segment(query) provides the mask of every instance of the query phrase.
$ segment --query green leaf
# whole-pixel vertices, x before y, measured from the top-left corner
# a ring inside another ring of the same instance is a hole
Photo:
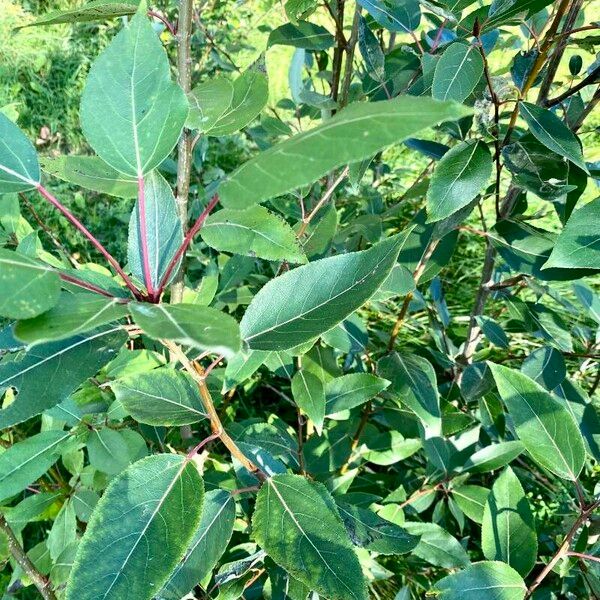
[[[258,493],[252,524],[254,534],[258,543],[275,562],[312,590],[332,600],[368,600],[367,591],[360,564],[339,516],[334,502],[329,493],[322,484],[309,481],[299,475],[281,474],[267,479]]]
[[[7,116],[0,112],[0,194],[25,191],[34,188],[39,184],[41,175],[36,151],[33,145],[23,133]]]
[[[162,367],[145,373],[136,373],[116,380],[111,385],[116,398],[136,421],[150,425],[161,426],[187,425],[205,419],[206,415],[199,395],[198,386],[188,374],[168,367]]]
[[[267,359],[270,353],[249,350],[247,351],[242,350],[233,357],[229,359],[225,370],[225,376],[222,393],[226,393],[253,375]]]
[[[64,291],[60,297],[58,303],[48,311],[34,318],[18,321],[14,329],[14,334],[17,339],[31,345],[66,339],[92,330],[125,317],[129,313],[122,299],[104,297],[97,294],[87,293],[80,293],[72,294]]]
[[[366,373],[351,373],[330,380],[325,383],[325,393],[326,401],[325,414],[330,415],[354,408],[363,404],[387,388],[391,384],[388,380]]]
[[[384,555],[401,554],[408,553],[416,547],[420,538],[407,532],[405,529],[386,520],[369,510],[343,502],[338,502],[338,510],[350,538],[355,545]]]
[[[294,375],[291,382],[292,395],[295,402],[298,407],[313,423],[318,434],[321,435],[325,414],[325,395],[323,383],[320,379],[311,373],[300,369]]]
[[[110,328],[102,331],[96,331],[62,341],[36,346],[22,355],[16,360],[3,359],[0,363],[0,394],[11,386],[19,391],[16,399],[0,412],[0,430],[24,421],[69,398],[85,380],[94,375],[111,360],[128,337],[121,329]]]
[[[501,397],[507,407],[514,424],[515,430],[526,449],[535,461],[558,476],[575,481],[583,466],[585,459],[585,448],[581,432],[569,411],[548,392],[533,380],[516,370],[492,363],[488,363],[493,375]]]
[[[180,561],[200,521],[204,487],[195,464],[182,456],[161,454],[143,459],[135,463],[113,480],[96,507],[79,546],[66,591],[66,600],[120,600],[125,597],[146,600],[152,599]]]
[[[477,323],[488,340],[495,345],[502,348],[508,348],[509,344],[509,339],[508,337],[502,328],[493,318],[483,315],[476,316]]]
[[[153,305],[144,303],[132,303],[129,307],[134,320],[146,334],[155,339],[169,339],[188,346],[192,346],[201,350],[207,350],[227,356],[233,356],[240,348],[240,338],[239,327],[236,321],[228,315],[215,309],[191,304],[168,305],[164,304]]]
[[[514,569],[502,562],[485,561],[470,565],[464,570],[447,576],[438,582],[432,590],[436,598],[440,600],[495,600],[524,600],[527,588],[522,578]]]
[[[306,258],[299,246],[295,233],[289,225],[282,219],[261,206],[251,206],[244,210],[223,209],[209,216],[206,220],[200,232],[203,240],[211,247],[221,251],[256,257],[268,260],[286,260],[292,263],[306,263]]]
[[[0,248],[0,316],[16,319],[25,319],[35,317],[53,307],[58,300],[60,291],[60,279],[56,271],[47,265],[17,252]]]
[[[487,446],[476,452],[464,463],[463,470],[473,473],[483,473],[495,470],[504,467],[521,454],[524,449],[522,442],[518,441],[507,441]]]
[[[45,172],[62,180],[93,191],[124,198],[135,198],[139,189],[135,178],[125,176],[96,156],[69,156],[65,155],[56,157],[48,156],[41,158],[42,168]]]
[[[240,209],[282,194],[312,182],[339,166],[359,161],[424,129],[445,121],[457,119],[470,114],[471,110],[453,103],[441,103],[431,99],[405,96],[390,101],[352,104],[321,125],[310,130],[299,134],[264,151],[245,163],[230,175],[219,187],[220,198],[224,206]]]
[[[104,473],[111,475],[115,475],[126,469],[130,462],[129,449],[125,438],[122,434],[122,432],[107,428],[102,428],[92,432],[87,443],[87,448],[90,465],[94,468]]]
[[[0,503],[17,494],[42,476],[59,458],[65,442],[72,436],[68,432],[53,430],[39,433],[13,445],[0,454]]]
[[[435,371],[429,361],[416,355],[394,353],[381,359],[378,363],[378,373],[392,382],[390,390],[396,394],[399,401],[410,409],[419,419],[430,436],[441,435],[441,415],[440,402]]]
[[[218,120],[228,109],[232,101],[234,90],[233,85],[226,77],[217,77],[201,83],[197,86],[189,93],[188,98],[190,105],[190,109],[186,123],[186,127],[197,130],[200,132],[208,132],[215,125]]]
[[[432,222],[447,218],[471,202],[485,186],[492,172],[492,158],[487,145],[483,142],[475,140],[470,140],[453,147],[440,160],[433,174],[427,192],[427,204],[428,222]]]
[[[115,169],[128,176],[139,177],[155,168],[168,156],[178,140],[188,113],[187,100],[181,88],[171,80],[168,58],[157,35],[145,14],[145,4],[96,60],[91,67],[82,96],[80,114],[83,133],[98,156]]]
[[[206,493],[200,522],[182,560],[168,579],[158,597],[167,600],[178,600],[191,592],[196,585],[205,581],[212,571],[223,554],[232,535],[236,511],[233,496],[224,490],[213,490]]]
[[[529,131],[543,144],[552,151],[568,159],[587,173],[589,173],[583,157],[580,145],[574,133],[553,113],[549,110],[527,102],[520,102],[520,114],[529,127]]]
[[[137,9],[138,3],[131,1],[127,2],[120,0],[93,0],[78,7],[65,10],[59,10],[50,12],[36,20],[16,28],[16,30],[32,26],[38,26],[64,23],[85,22],[92,22],[115,18],[134,14]]]
[[[234,133],[242,129],[255,119],[265,106],[268,100],[268,80],[264,65],[264,59],[260,60],[243,73],[231,85],[232,89],[229,104],[224,103],[230,92],[225,84],[221,84],[210,86],[206,83],[190,92],[190,101],[192,108],[192,121],[187,125],[200,124],[204,133],[213,136],[221,136]]]
[[[483,60],[476,47],[459,42],[455,42],[444,51],[435,68],[432,87],[432,97],[441,100],[454,100],[462,103],[473,91],[481,78],[484,69]]]
[[[529,573],[535,564],[537,556],[537,538],[534,519],[532,512],[520,482],[510,467],[507,467],[495,481],[486,503],[482,525],[482,549],[485,556],[488,560],[499,560],[508,564],[524,577]]]
[[[478,524],[482,523],[487,498],[490,492],[489,489],[476,485],[467,485],[454,486],[451,490],[452,497],[458,506],[464,513],[469,518]]]
[[[440,526],[434,523],[406,522],[402,525],[410,534],[421,537],[419,543],[412,553],[431,564],[446,568],[455,568],[464,567],[468,565],[470,561],[468,556],[462,545],[453,536]]]
[[[359,19],[358,38],[358,43],[361,55],[364,60],[368,75],[376,81],[384,83],[386,79],[385,68],[385,57],[381,46],[374,33],[371,31],[365,18],[361,15]]]
[[[256,295],[247,309],[240,325],[242,336],[252,349],[265,350],[285,350],[310,340],[330,329],[350,315],[370,298],[387,277],[396,260],[400,247],[404,244],[408,231],[385,240],[365,251],[340,255],[318,260],[292,270],[268,282]],[[332,282],[326,286],[322,282]]]
[[[547,268],[556,267],[572,269],[577,268],[583,268],[600,269],[600,235],[598,227],[600,220],[600,198],[597,198],[572,213],[563,230],[558,237],[548,260],[543,267],[543,271]]]
[[[296,23],[287,23],[278,27],[270,32],[268,40],[267,47],[278,45],[292,46],[309,50],[325,50],[334,46],[335,38],[325,27],[306,21],[299,21]]]
[[[176,202],[171,188],[159,171],[155,170],[144,177],[145,203],[145,226],[146,238],[145,247],[147,247],[150,278],[154,289],[158,288],[173,257],[183,242],[183,233],[177,210]],[[131,273],[141,282],[145,281],[143,265],[142,249],[144,244],[139,198],[132,212],[129,227],[128,260]],[[167,284],[177,273],[177,267],[173,269]]]
[[[419,25],[421,17],[420,3],[416,0],[361,0],[357,3],[364,8],[373,18],[378,23],[390,31],[408,33],[415,30]]]

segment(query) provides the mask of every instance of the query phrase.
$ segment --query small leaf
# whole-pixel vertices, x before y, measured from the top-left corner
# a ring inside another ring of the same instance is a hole
[[[521,102],[519,111],[522,117],[526,122],[529,127],[529,131],[543,144],[552,151],[568,159],[587,173],[589,173],[582,154],[581,148],[576,136],[556,115],[549,110],[527,102]]]
[[[467,485],[454,486],[451,490],[452,497],[458,506],[464,513],[469,518],[478,524],[482,523],[486,503],[490,490],[486,488],[476,485]]]
[[[210,246],[220,251],[257,257],[268,260],[286,260],[292,263],[305,263],[306,259],[298,244],[295,233],[287,223],[261,206],[251,206],[244,210],[223,209],[209,216],[206,220],[201,230],[202,239]]]
[[[516,432],[526,449],[535,461],[558,476],[566,479],[575,480],[581,471],[585,460],[585,449],[583,439],[578,427],[569,411],[547,391],[527,376],[513,369],[492,363],[488,363],[493,375],[501,397],[507,407],[514,424]]]
[[[314,375],[301,369],[293,377],[291,383],[292,394],[295,402],[298,407],[313,423],[318,434],[321,435],[325,413],[325,394],[322,381]]]
[[[358,3],[371,15],[376,22],[390,31],[408,33],[415,30],[419,25],[421,17],[420,3],[416,0],[360,0]]]
[[[385,57],[380,44],[375,35],[369,27],[365,18],[360,15],[358,33],[358,43],[361,55],[363,58],[368,74],[376,81],[381,82],[385,82],[386,78],[385,71]]]
[[[327,381],[325,385],[326,409],[325,411],[326,415],[332,415],[361,405],[368,401],[387,388],[391,384],[388,380],[366,373],[350,373]]]
[[[471,455],[464,465],[463,470],[473,473],[483,473],[495,470],[504,467],[517,457],[523,452],[524,448],[523,444],[519,441],[507,441],[494,444],[485,447]]]
[[[15,319],[26,319],[35,317],[53,307],[58,300],[60,291],[60,280],[58,274],[47,265],[20,253],[0,248],[0,316]]]
[[[509,339],[508,337],[502,328],[493,318],[483,315],[476,316],[477,323],[481,329],[483,333],[492,344],[502,348],[507,348],[509,345]]]
[[[92,431],[87,444],[87,448],[90,464],[93,468],[110,475],[116,475],[126,469],[130,462],[129,449],[125,438],[122,434],[122,432],[107,428]]]
[[[156,426],[166,426],[185,425],[195,423],[206,418],[197,385],[187,373],[181,372],[168,367],[162,367],[145,373],[136,373],[119,379],[111,384],[116,399],[121,402],[126,411],[138,422]]]
[[[132,177],[139,177],[155,168],[168,156],[178,140],[188,113],[187,100],[181,88],[171,80],[169,62],[165,51],[146,15],[145,3],[133,18],[116,36],[91,67],[82,96],[80,113],[83,132],[88,141],[99,157],[119,172]]]
[[[535,564],[537,556],[537,538],[534,519],[532,512],[520,482],[510,467],[507,467],[495,481],[486,503],[482,525],[482,549],[486,559],[503,561],[508,564],[524,577],[529,573]]]
[[[13,445],[0,454],[0,503],[19,493],[42,476],[58,459],[67,440],[72,437],[70,433],[63,431],[53,430],[39,433]]]
[[[258,543],[275,562],[312,590],[332,600],[367,600],[368,596],[365,582],[358,559],[338,514],[333,499],[322,484],[308,481],[299,475],[283,474],[267,479],[258,494],[252,523],[254,534]]]
[[[462,545],[451,534],[435,523],[406,522],[402,525],[409,533],[415,536],[420,536],[420,540],[417,546],[412,552],[417,556],[431,564],[446,568],[453,568],[464,567],[468,565],[470,561],[468,556]]]
[[[240,324],[243,339],[248,343],[251,349],[266,350],[285,350],[310,340],[330,329],[351,314],[371,297],[388,275],[406,238],[406,231],[376,245],[365,251],[340,255],[319,260],[292,270],[268,282],[253,299]],[[323,285],[323,281],[331,281],[331,285]]]
[[[232,534],[235,520],[235,502],[232,495],[223,490],[212,490],[206,493],[204,500],[201,519],[183,558],[168,579],[158,597],[167,600],[178,600],[190,593],[200,581],[201,585],[210,574],[225,551]]]
[[[287,23],[278,27],[270,32],[267,45],[269,47],[276,45],[282,45],[291,46],[308,50],[325,50],[334,46],[335,38],[325,27],[306,21],[299,21],[296,23]]]
[[[197,86],[189,93],[188,97],[190,105],[190,109],[186,123],[186,127],[197,130],[200,132],[208,132],[228,109],[232,101],[234,90],[233,85],[226,77],[217,77],[201,83]]]
[[[550,391],[554,390],[558,386],[562,383],[567,375],[565,360],[561,352],[550,346],[542,346],[529,354],[521,365],[521,371],[526,375]]]
[[[66,593],[66,600],[120,600],[125,597],[141,600],[151,600],[175,568],[188,546],[200,520],[204,489],[202,480],[194,463],[176,454],[159,454],[137,461],[113,480],[96,507],[77,550],[74,566],[69,578]]]
[[[321,125],[310,130],[299,134],[260,153],[233,172],[219,187],[220,199],[224,206],[236,209],[242,209],[310,183],[339,166],[359,161],[424,129],[445,121],[456,119],[471,114],[471,110],[453,103],[441,103],[431,99],[405,96],[393,100],[373,103],[354,103]]]
[[[233,318],[222,312],[212,308],[189,304],[168,305],[164,304],[153,305],[145,303],[132,303],[129,307],[134,320],[146,334],[155,339],[169,339],[185,345],[192,346],[201,350],[207,350],[227,356],[233,356],[240,348],[239,326]]]
[[[480,141],[466,141],[454,147],[444,154],[436,168],[427,191],[427,204],[428,222],[432,222],[447,218],[470,203],[485,186],[492,172],[492,157],[486,144]]]
[[[119,298],[109,298],[89,293],[78,293],[74,294],[63,292],[60,297],[58,303],[48,311],[34,318],[19,321],[14,328],[14,333],[16,338],[30,345],[66,339],[73,336],[86,333],[101,326],[124,318],[128,312],[126,304]]]
[[[35,188],[39,184],[41,175],[36,151],[33,145],[18,127],[5,115],[0,110],[0,194],[25,191]]]
[[[477,85],[483,74],[483,60],[477,48],[460,42],[452,44],[444,51],[435,68],[432,87],[432,97],[441,100],[454,100],[461,103],[470,95]]]
[[[434,585],[432,591],[439,600],[491,600],[524,600],[528,588],[519,574],[514,569],[502,562],[485,561],[470,565],[464,570],[447,576]]]
[[[600,234],[598,228],[600,217],[600,197],[586,204],[572,213],[563,230],[558,237],[548,260],[543,267],[543,270],[553,267],[572,269],[581,268],[600,269]]]

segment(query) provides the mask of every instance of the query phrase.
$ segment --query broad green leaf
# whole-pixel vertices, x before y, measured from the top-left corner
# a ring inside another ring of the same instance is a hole
[[[225,206],[240,209],[282,194],[312,182],[339,166],[359,161],[422,130],[442,122],[457,119],[470,114],[471,110],[453,103],[441,103],[431,99],[405,96],[393,100],[373,103],[354,103],[321,125],[299,134],[268,149],[245,163],[230,175],[219,187],[220,199]]]
[[[217,77],[201,83],[197,86],[188,94],[188,98],[190,105],[190,109],[186,123],[186,127],[197,130],[200,132],[208,132],[228,109],[231,104],[234,92],[233,84],[226,77]]]
[[[25,191],[34,188],[39,184],[41,175],[36,151],[33,145],[23,133],[7,116],[0,112],[0,194]]]
[[[407,532],[405,529],[386,520],[369,510],[343,502],[338,502],[338,510],[350,538],[354,544],[372,551],[385,555],[408,553],[416,547],[420,538]]]
[[[129,313],[122,299],[104,297],[97,294],[87,293],[79,293],[73,294],[63,291],[58,302],[50,310],[34,318],[18,321],[14,329],[14,334],[16,338],[30,345],[61,340],[85,333],[101,326],[121,319]]]
[[[82,96],[80,114],[83,133],[98,156],[115,169],[128,176],[139,177],[157,167],[169,154],[179,139],[188,111],[187,99],[181,88],[171,80],[168,58],[157,35],[145,14],[146,9],[144,3],[139,11],[95,61],[90,70]]]
[[[449,150],[441,159],[435,169],[427,191],[427,206],[428,222],[432,222],[447,218],[471,202],[485,186],[492,172],[492,157],[486,144],[476,140],[461,143]]]
[[[296,23],[287,23],[278,27],[270,32],[267,45],[269,47],[276,45],[283,45],[301,48],[308,50],[325,50],[332,47],[335,41],[334,37],[325,27],[306,21],[299,21]]]
[[[126,469],[130,462],[130,454],[127,442],[121,431],[106,428],[102,428],[97,430],[92,431],[86,445],[90,464],[93,468],[110,475],[116,475]]]
[[[482,523],[487,498],[490,492],[489,489],[476,485],[467,485],[454,486],[451,490],[452,497],[458,506],[464,513],[469,518],[479,524]]]
[[[464,567],[468,565],[470,561],[468,556],[462,545],[449,533],[445,529],[434,523],[406,522],[402,525],[410,534],[421,537],[419,543],[412,553],[431,564],[446,568],[455,568]]]
[[[523,452],[524,448],[523,444],[519,441],[507,441],[489,445],[471,455],[464,465],[463,470],[473,473],[484,473],[504,467],[517,457]]]
[[[582,268],[600,269],[600,234],[598,224],[600,220],[600,198],[597,198],[572,213],[563,230],[557,239],[551,254],[543,269],[554,267],[567,268],[567,269]]]
[[[16,360],[3,359],[0,363],[0,394],[10,387],[18,389],[18,395],[12,403],[0,411],[0,430],[24,421],[69,398],[85,380],[94,375],[113,358],[127,338],[126,334],[119,329],[110,328],[102,331],[95,331],[66,340],[36,346],[26,352]]]
[[[415,30],[419,25],[421,17],[420,3],[416,0],[360,0],[358,3],[371,15],[376,22],[390,31],[407,33]]]
[[[168,183],[155,169],[144,177],[145,217],[146,246],[148,254],[148,262],[150,278],[154,289],[158,288],[173,257],[183,242],[183,233],[177,210],[176,203],[173,193]],[[142,252],[144,245],[142,223],[142,216],[140,212],[139,198],[132,212],[129,227],[128,258],[130,272],[141,282],[145,282]],[[168,283],[177,274],[177,267],[172,270]]]
[[[226,393],[253,375],[267,359],[270,353],[248,350],[249,351],[242,350],[233,357],[229,359],[225,370],[225,376],[222,393]]]
[[[350,315],[370,298],[387,277],[407,236],[406,232],[380,242],[367,251],[339,255],[319,260],[292,270],[268,282],[256,295],[246,311],[240,325],[242,336],[252,350],[285,350],[310,340],[330,329]]]
[[[134,374],[118,379],[111,384],[115,396],[125,409],[136,421],[150,425],[163,426],[185,425],[197,422],[206,418],[197,385],[187,373],[181,372],[168,367],[162,367],[148,372]]]
[[[477,48],[461,42],[455,42],[446,48],[436,65],[432,85],[432,96],[440,100],[454,100],[462,103],[472,92],[483,75],[483,60]]]
[[[292,394],[295,402],[298,407],[313,423],[318,434],[321,435],[325,414],[325,393],[322,381],[312,373],[299,369],[293,377],[291,383]]]
[[[415,355],[394,353],[381,359],[378,363],[378,373],[391,381],[390,391],[397,395],[398,400],[412,411],[419,419],[428,433],[428,437],[441,434],[441,414],[440,403],[435,372],[431,364],[425,359]]]
[[[391,384],[388,380],[366,373],[351,373],[327,381],[324,388],[326,401],[325,414],[330,415],[354,408],[363,404],[387,388]]]
[[[129,308],[135,321],[146,334],[155,339],[168,339],[203,350],[207,350],[227,356],[233,356],[240,348],[240,336],[238,324],[232,317],[216,309],[190,304],[167,305],[163,304],[154,305],[141,303],[132,303]]]
[[[507,348],[509,345],[509,339],[508,337],[502,328],[493,318],[483,315],[476,316],[477,323],[488,340],[495,345],[502,348]]]
[[[16,319],[26,319],[35,317],[53,307],[58,300],[60,291],[60,279],[57,273],[46,264],[35,260],[23,254],[6,249],[0,248],[0,316]]]
[[[21,29],[26,27],[79,22],[91,22],[104,20],[124,16],[135,14],[139,2],[118,0],[92,0],[78,7],[65,10],[59,10],[50,12],[38,19],[32,22],[15,29]]]
[[[48,156],[41,159],[42,168],[45,172],[62,180],[97,192],[124,198],[132,198],[137,196],[138,186],[135,178],[126,176],[109,165],[97,156],[72,156],[65,155],[56,157]]]
[[[235,502],[232,495],[223,490],[213,490],[206,493],[200,522],[182,560],[168,579],[158,597],[167,600],[179,600],[187,594],[200,582],[204,582],[210,574],[227,547],[233,531],[235,516]]]
[[[505,563],[492,561],[485,561],[469,565],[466,569],[447,576],[436,583],[432,590],[438,600],[489,600],[524,600],[528,588],[518,572]]]
[[[42,476],[59,458],[65,443],[72,435],[64,431],[55,430],[39,433],[13,445],[0,454],[0,503],[17,494]]]
[[[251,206],[244,210],[223,209],[209,216],[206,220],[200,232],[203,240],[211,247],[221,251],[257,257],[268,260],[286,260],[292,263],[306,263],[306,258],[299,246],[295,233],[289,225],[283,220],[263,207],[258,206]]]
[[[501,397],[507,407],[514,424],[516,433],[526,449],[535,461],[558,476],[566,479],[575,480],[581,471],[585,460],[585,447],[581,433],[569,410],[548,392],[533,380],[516,370],[492,363],[488,363],[493,375]]]
[[[234,133],[245,127],[256,118],[265,106],[268,100],[268,81],[263,59],[261,59],[238,77],[233,83],[233,92],[230,104],[223,113],[219,116],[210,129],[204,128],[205,133],[212,136],[220,136]],[[193,97],[190,101],[193,106],[195,101]],[[194,91],[190,94],[194,97]]]
[[[580,145],[574,133],[553,113],[549,110],[527,102],[521,102],[519,106],[520,114],[529,127],[529,131],[543,144],[552,151],[568,159],[587,173],[589,173],[583,157]]]
[[[499,560],[508,564],[524,577],[529,573],[535,564],[537,556],[537,538],[534,518],[521,483],[510,467],[507,467],[495,481],[486,503],[482,525],[482,549],[485,556],[488,560]]]
[[[368,437],[365,441],[366,450],[364,457],[367,461],[377,465],[385,466],[397,463],[411,456],[421,449],[422,445],[422,441],[417,438],[407,438],[397,431],[386,431],[377,435]]]
[[[275,562],[312,590],[332,600],[368,600],[367,591],[360,564],[339,516],[333,499],[322,484],[309,481],[299,475],[283,474],[267,479],[258,494],[252,523],[254,535],[258,543]]]
[[[73,569],[70,575],[66,592],[66,600],[120,600],[125,597],[146,600],[153,598],[180,561],[200,521],[204,489],[202,480],[194,463],[182,456],[171,454],[159,454],[138,461],[113,480],[97,505],[78,548]]]
[[[521,365],[521,372],[523,373],[550,391],[554,390],[557,386],[561,384],[567,375],[567,371],[564,357],[560,351],[550,346],[542,346],[529,354]]]
[[[385,57],[378,39],[369,27],[365,18],[360,15],[358,33],[358,43],[360,52],[365,64],[368,75],[376,81],[381,82],[385,82],[386,78],[385,69]]]

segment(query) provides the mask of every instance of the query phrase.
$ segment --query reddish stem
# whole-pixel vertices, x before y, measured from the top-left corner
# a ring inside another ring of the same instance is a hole
[[[156,293],[159,297],[164,290],[175,268],[187,250],[193,239],[201,228],[204,222],[218,202],[219,198],[218,194],[215,194],[196,221],[187,233],[181,245],[171,260],[167,268]]]
[[[214,440],[218,438],[220,434],[218,432],[214,432],[190,450],[187,456],[187,460],[193,458],[205,445]]]
[[[121,277],[126,285],[137,299],[142,299],[139,290],[133,284],[129,277],[125,273],[116,260],[97,239],[80,221],[47,190],[41,184],[37,184],[36,188],[40,194],[64,215],[92,244],[105,258],[109,263]]]
[[[156,12],[152,10],[147,11],[148,16],[155,18],[162,22],[174,38],[177,34],[176,28],[173,25],[167,18]]]
[[[145,286],[149,297],[153,299],[157,296],[152,283],[148,243],[148,237],[146,215],[145,191],[144,180],[143,176],[139,176],[137,181],[138,183],[138,217],[140,232],[140,242],[142,258],[142,268]]]
[[[79,279],[73,276],[63,273],[59,273],[60,278],[65,281],[82,288],[104,296],[110,298],[115,298],[114,295],[99,287],[92,284]],[[124,303],[127,299],[123,299]]]
[[[435,52],[439,45],[443,31],[448,21],[447,17],[443,22],[439,28],[433,44],[431,48],[431,53]]]

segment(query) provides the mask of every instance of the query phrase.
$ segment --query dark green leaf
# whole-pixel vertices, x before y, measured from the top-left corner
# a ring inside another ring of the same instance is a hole
[[[473,473],[484,473],[504,467],[517,457],[523,452],[524,448],[523,444],[519,441],[508,441],[486,446],[472,455],[463,466],[463,470]]]
[[[41,175],[36,151],[33,145],[18,127],[5,115],[0,110],[0,194],[24,191],[35,188],[39,184]]]
[[[233,85],[226,77],[216,77],[200,84],[191,91],[188,97],[190,104],[190,109],[186,123],[186,126],[191,129],[195,129],[201,132],[208,132],[216,123],[221,116],[227,111],[231,103],[234,91]]]
[[[299,21],[296,23],[287,23],[278,27],[271,32],[268,39],[267,46],[282,45],[291,46],[301,48],[308,50],[326,50],[334,45],[335,39],[333,35],[324,27],[307,21]]]
[[[326,408],[325,413],[329,415],[335,414],[361,405],[368,401],[387,388],[391,384],[388,380],[366,373],[352,373],[331,379],[325,385]]]
[[[421,17],[420,3],[416,0],[360,0],[358,3],[382,26],[391,31],[407,33],[415,30],[419,25]]]
[[[406,522],[402,525],[410,534],[421,537],[419,543],[413,551],[414,554],[427,562],[434,565],[446,568],[453,568],[464,567],[469,564],[469,558],[466,552],[459,542],[451,534],[435,523]]]
[[[508,337],[502,328],[493,318],[483,315],[478,315],[476,320],[483,333],[490,342],[495,345],[502,348],[507,348],[509,345],[509,339]]]
[[[369,27],[365,18],[360,15],[358,34],[358,43],[361,55],[365,63],[368,75],[376,81],[381,82],[385,82],[385,58],[379,42],[374,34]]]
[[[319,435],[321,434],[325,415],[325,394],[322,381],[317,377],[311,373],[300,369],[293,377],[291,383],[291,387],[294,400],[299,409],[313,422],[316,430]]]
[[[441,100],[454,100],[462,103],[472,92],[483,75],[483,60],[477,48],[460,42],[452,44],[444,51],[435,68],[432,86],[432,97]]]

